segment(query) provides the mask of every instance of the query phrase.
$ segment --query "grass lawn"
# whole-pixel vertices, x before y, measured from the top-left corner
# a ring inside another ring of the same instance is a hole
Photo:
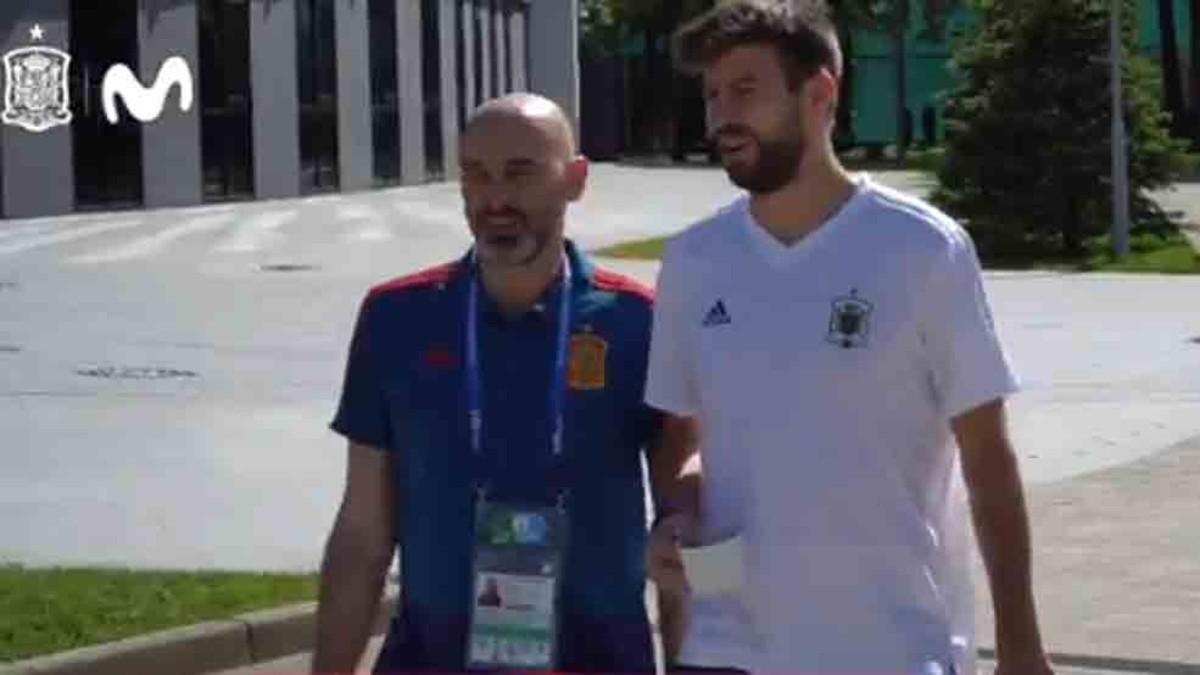
[[[316,599],[316,575],[233,573],[149,572],[115,569],[31,569],[13,565],[0,565],[0,663],[101,643],[173,627],[234,616],[241,613]]]
[[[985,267],[992,269],[1056,269],[1078,271],[1097,271],[1184,274],[1200,274],[1200,257],[1181,234],[1175,234],[1163,239],[1149,235],[1138,236],[1131,241],[1131,254],[1124,259],[1116,260],[1108,253],[1111,249],[1108,237],[1097,238],[1088,243],[1088,255],[1083,262],[1068,262],[1050,259],[1035,259],[990,261],[985,258]],[[661,257],[665,240],[660,238],[623,243],[595,252],[599,256],[630,259],[656,260]]]
[[[662,256],[666,238],[655,238],[622,243],[596,251],[594,255],[605,257],[646,260],[659,260]]]
[[[1142,272],[1173,274],[1200,274],[1200,254],[1193,250],[1182,234],[1175,234],[1164,240],[1151,236],[1136,237],[1131,242],[1131,254],[1123,260],[1116,260],[1112,257],[1109,237],[1105,237],[1094,240],[1089,244],[1089,259],[1081,266],[1083,270],[1096,271]]]

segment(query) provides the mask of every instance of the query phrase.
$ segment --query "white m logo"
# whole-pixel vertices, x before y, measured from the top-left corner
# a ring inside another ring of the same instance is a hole
[[[133,117],[144,123],[152,122],[161,116],[172,88],[178,84],[180,92],[180,109],[185,112],[190,111],[194,96],[193,77],[187,62],[181,57],[175,56],[167,59],[160,68],[151,88],[145,88],[129,67],[123,64],[115,65],[106,72],[102,83],[101,94],[105,114],[110,124],[116,124],[120,121],[115,99],[120,97]]]

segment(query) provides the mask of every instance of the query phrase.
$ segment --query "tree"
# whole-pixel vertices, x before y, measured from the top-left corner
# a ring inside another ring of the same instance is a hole
[[[1110,139],[1111,111],[1108,51],[1109,0],[991,0],[983,6],[981,26],[957,45],[953,63],[962,84],[949,96],[946,112],[948,147],[934,200],[967,224],[983,251],[995,256],[1055,251],[1074,258],[1083,254],[1087,238],[1107,232],[1111,219]],[[1156,68],[1137,54],[1135,0],[1125,0],[1123,81],[1129,138],[1131,209],[1136,229],[1162,232],[1172,226],[1162,210],[1145,195],[1147,190],[1168,185],[1179,165],[1181,143],[1170,138],[1159,102]]]
[[[1190,45],[1189,90],[1191,114],[1190,131],[1190,136],[1194,148],[1200,148],[1200,0],[1190,0]]]

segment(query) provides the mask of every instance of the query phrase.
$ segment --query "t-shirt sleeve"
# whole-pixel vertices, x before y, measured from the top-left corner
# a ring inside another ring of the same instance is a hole
[[[361,304],[349,352],[341,395],[336,414],[330,426],[333,430],[353,442],[385,449],[390,449],[392,435],[383,391],[378,375],[381,369],[376,348],[379,340],[379,299],[369,295]]]
[[[955,227],[946,247],[932,263],[921,301],[921,337],[926,350],[934,390],[944,417],[949,420],[988,402],[1003,398],[1017,391],[1019,384],[1009,359],[999,340],[983,283],[981,266],[971,239],[965,231]]]
[[[693,336],[687,310],[687,288],[681,276],[682,268],[669,247],[658,277],[652,328],[646,390],[646,403],[654,408],[679,416],[694,416],[699,409],[699,398],[694,371],[695,367],[692,344]]]

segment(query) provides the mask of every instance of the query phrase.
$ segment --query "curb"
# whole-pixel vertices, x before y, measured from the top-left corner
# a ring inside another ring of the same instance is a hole
[[[316,615],[316,602],[308,602],[274,609],[248,613],[225,620],[202,623],[40,657],[0,666],[0,675],[158,675],[162,673],[177,675],[197,675],[259,664],[312,649]],[[384,631],[395,609],[397,596],[391,593],[382,600],[373,633],[377,635]]]
[[[311,651],[316,617],[316,602],[310,602],[244,614],[227,620],[202,623],[40,657],[0,667],[0,675],[156,675],[164,673],[179,675],[198,675],[257,665]],[[1087,668],[1116,673],[1200,675],[1200,665],[1176,662],[1102,657],[1052,653],[1050,658],[1059,667]],[[378,636],[384,632],[395,609],[398,596],[390,594],[382,601],[372,634]],[[995,650],[984,647],[978,650],[978,657],[985,662],[995,661]]]

